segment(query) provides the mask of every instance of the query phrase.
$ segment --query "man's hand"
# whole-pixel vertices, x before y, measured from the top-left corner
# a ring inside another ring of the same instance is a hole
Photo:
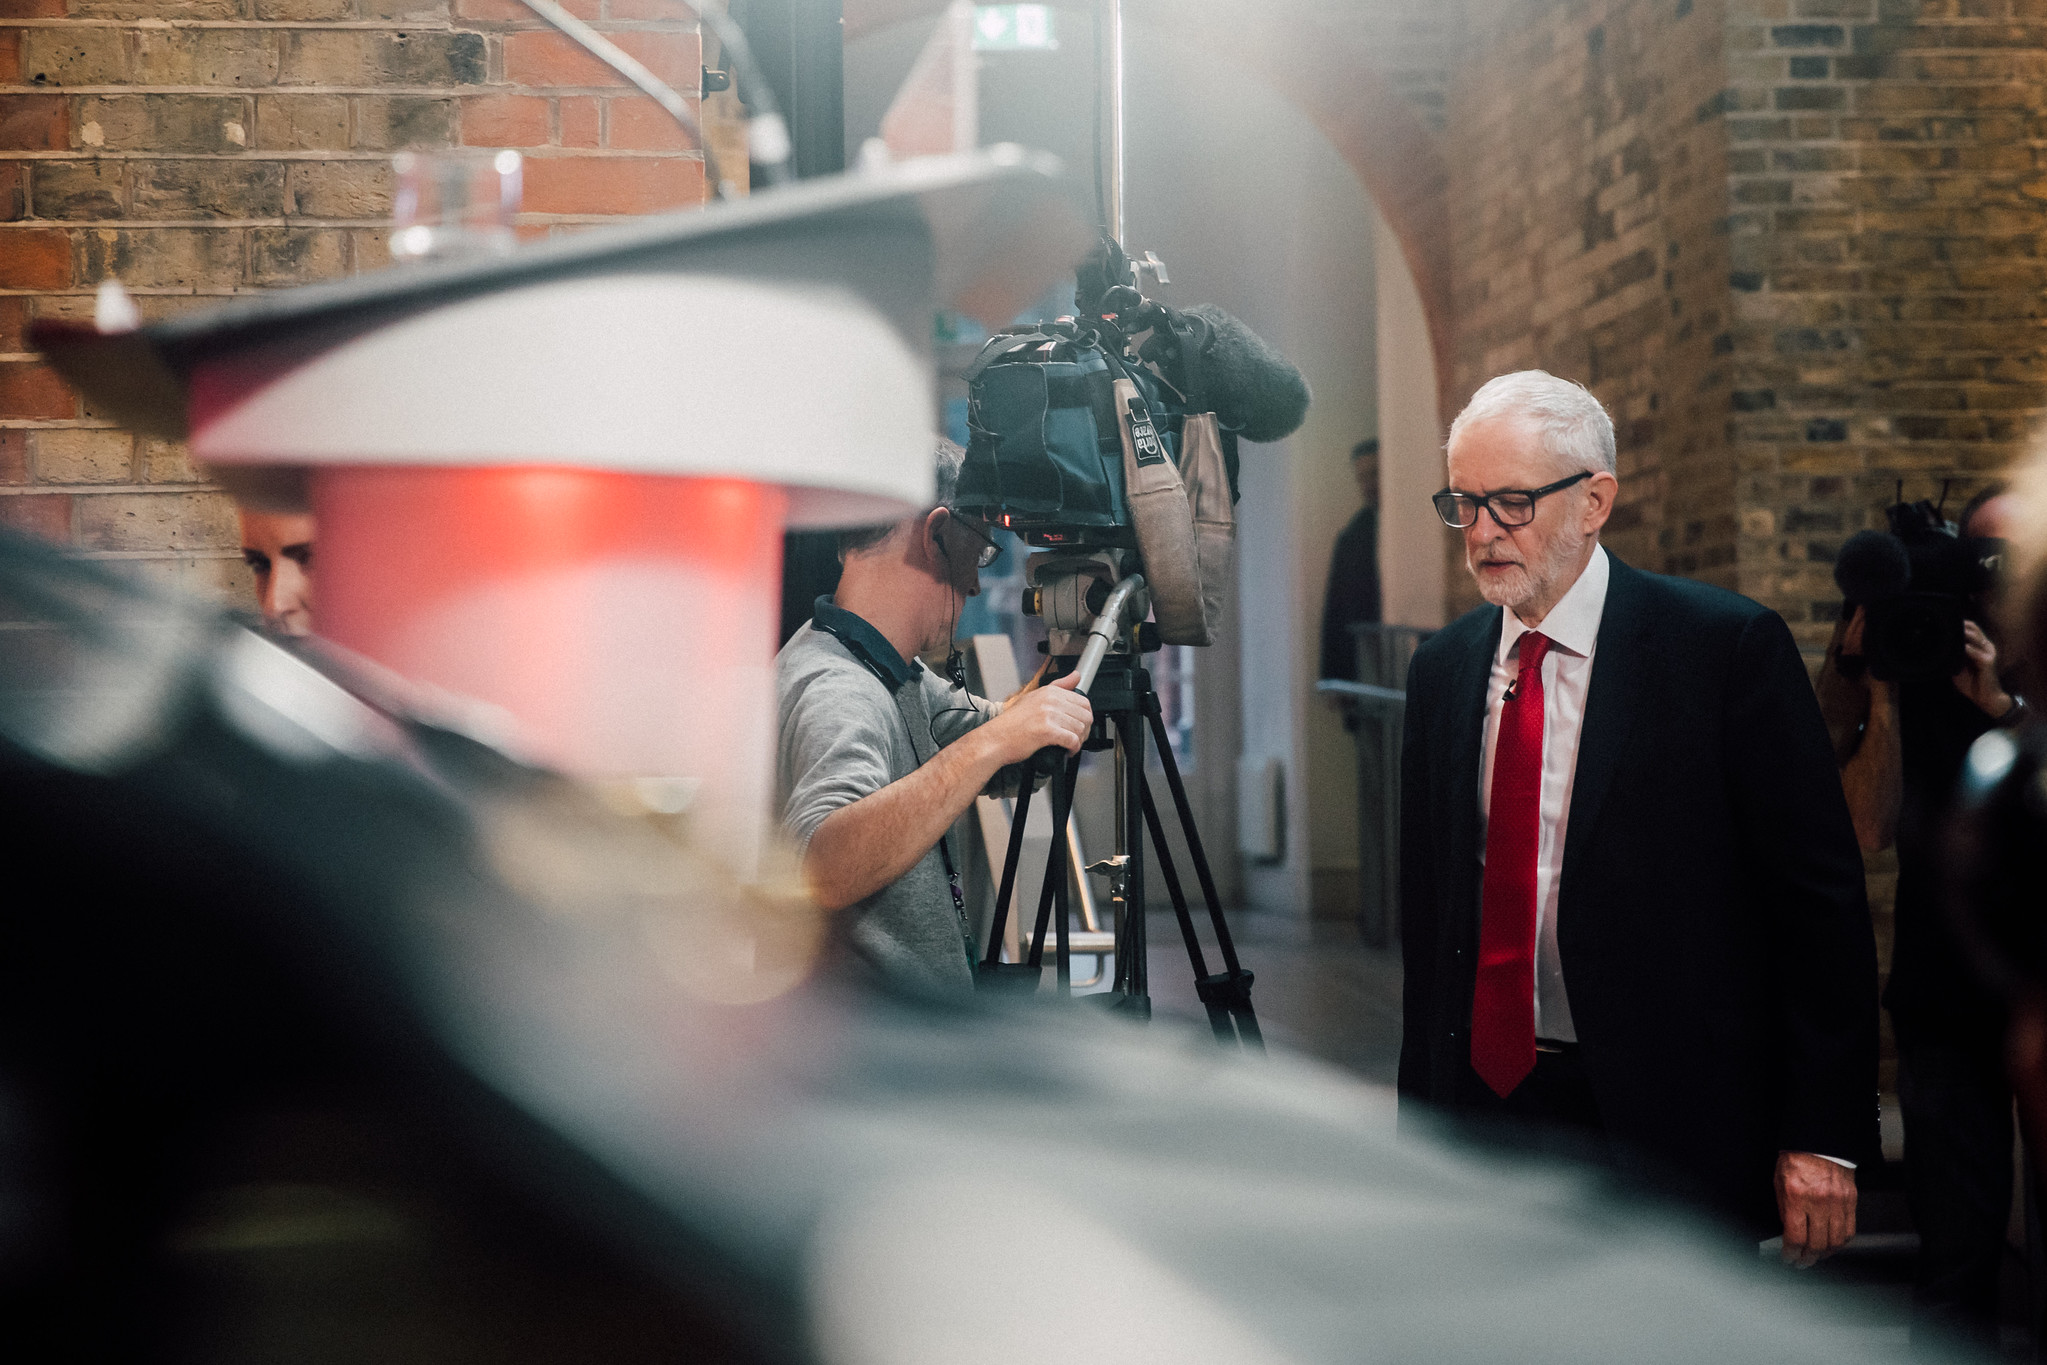
[[[1007,703],[1001,713],[978,729],[975,736],[994,753],[1000,767],[1024,761],[1048,745],[1077,753],[1092,725],[1092,708],[1088,699],[1077,691],[1078,673],[1068,673],[1050,684],[1032,688]]]
[[[1844,657],[1861,657],[1864,652],[1864,638],[1867,616],[1866,607],[1857,605],[1840,637],[1837,652]]]
[[[948,744],[912,773],[833,812],[817,826],[805,857],[804,870],[816,903],[830,912],[848,907],[900,879],[931,849],[1002,767],[1028,759],[1047,744],[1076,752],[1089,732],[1093,715],[1089,701],[1075,690],[1077,675],[1072,674],[1012,699],[995,717]]]
[[[1866,855],[1881,851],[1892,844],[1902,804],[1903,776],[1901,736],[1897,717],[1897,683],[1869,677],[1862,653],[1867,622],[1866,609],[1858,607],[1838,625],[1815,686],[1830,733],[1859,847]]]
[[[1859,654],[1864,617],[1860,608],[1836,622],[1821,668],[1814,678],[1815,690],[1838,764],[1846,764],[1859,749],[1871,706],[1871,688],[1865,661]]]
[[[1775,1169],[1774,1186],[1783,1226],[1782,1260],[1804,1270],[1844,1246],[1854,1236],[1857,1189],[1853,1170],[1809,1152],[1780,1152]]]
[[[1992,719],[2002,719],[2011,709],[2012,699],[2000,682],[1997,670],[1997,656],[1994,644],[1976,622],[1964,620],[1965,664],[1953,677],[1953,686]]]

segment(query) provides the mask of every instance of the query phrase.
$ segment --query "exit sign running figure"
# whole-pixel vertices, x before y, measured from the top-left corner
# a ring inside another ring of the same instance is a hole
[[[973,48],[977,51],[1055,50],[1058,46],[1054,29],[1052,6],[1043,4],[977,5],[974,25]]]

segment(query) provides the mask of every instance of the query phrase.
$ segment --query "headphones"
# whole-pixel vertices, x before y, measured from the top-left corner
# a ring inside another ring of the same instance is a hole
[[[948,577],[948,593],[955,598],[951,646],[944,668],[944,675],[955,688],[965,690],[967,686],[964,658],[956,639],[959,615],[963,609],[963,602]],[[931,529],[930,536],[950,570],[951,566],[950,552],[943,539],[942,524]],[[949,508],[942,508],[949,518],[958,515]]]

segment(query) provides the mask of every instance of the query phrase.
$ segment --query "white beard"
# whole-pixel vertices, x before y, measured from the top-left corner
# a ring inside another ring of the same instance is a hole
[[[1563,576],[1583,551],[1588,538],[1563,530],[1549,542],[1540,561],[1533,565],[1524,563],[1488,578],[1480,575],[1471,552],[1467,550],[1467,567],[1478,584],[1482,597],[1490,603],[1515,610],[1545,595]]]

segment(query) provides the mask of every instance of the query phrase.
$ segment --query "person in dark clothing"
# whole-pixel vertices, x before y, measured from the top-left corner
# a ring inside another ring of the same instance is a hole
[[[1402,1123],[1438,1118],[1523,1146],[1525,1125],[1548,1125],[1623,1172],[1700,1203],[1760,1239],[1781,1228],[1783,1259],[1809,1267],[1855,1235],[1855,1170],[1878,1151],[1876,957],[1855,835],[1806,669],[1785,621],[1758,603],[1707,585],[1632,569],[1598,543],[1619,491],[1612,420],[1584,387],[1536,370],[1491,379],[1452,423],[1437,514],[1462,534],[1466,565],[1485,602],[1421,644],[1409,669],[1402,748],[1400,872],[1404,1027],[1398,1079]]]
[[[1897,846],[1893,965],[1884,997],[1897,1042],[1908,1198],[1921,1239],[1912,1331],[1914,1350],[1941,1350],[1964,1341],[1992,1351],[1997,1347],[1998,1286],[2012,1195],[2012,1094],[2004,1069],[2005,1010],[1982,986],[1944,911],[1942,833],[1970,748],[1984,733],[2019,720],[2026,708],[2002,683],[1996,645],[1983,624],[1967,623],[1967,664],[1954,678],[1870,679],[1861,667],[1864,612],[1859,607],[1840,627],[1818,683],[1838,716],[1844,696],[1862,721],[1837,739],[1845,792],[1864,852]],[[2002,537],[2011,499],[1995,486],[1971,501],[1958,524],[1964,536]]]
[[[1321,636],[1321,678],[1358,681],[1356,645],[1350,627],[1360,623],[1377,623],[1382,618],[1377,550],[1378,471],[1379,441],[1367,438],[1352,448],[1352,467],[1364,504],[1336,540],[1327,584]]]

